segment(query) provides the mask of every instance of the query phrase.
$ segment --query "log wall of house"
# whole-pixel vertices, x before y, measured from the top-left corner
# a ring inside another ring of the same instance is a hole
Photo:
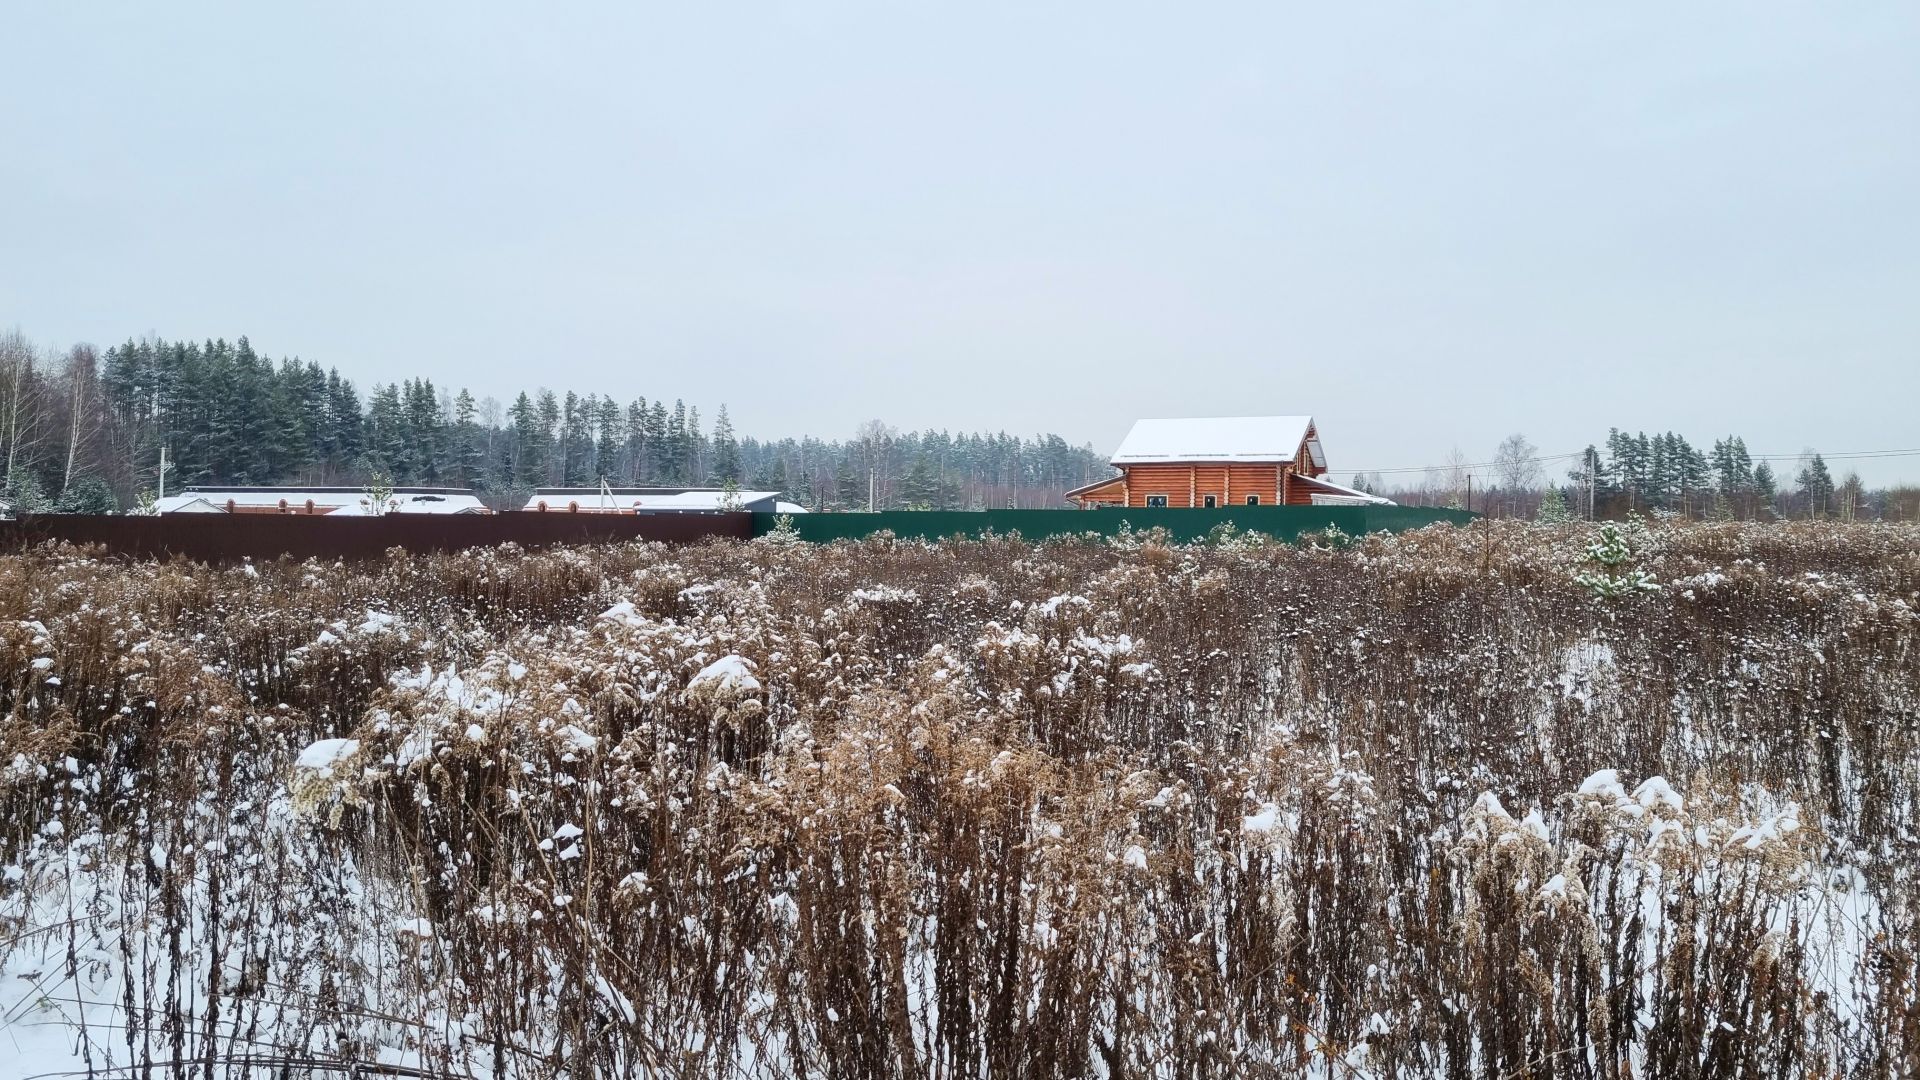
[[[1247,495],[1258,495],[1261,505],[1311,505],[1311,490],[1308,485],[1290,482],[1293,475],[1316,476],[1328,471],[1313,465],[1304,441],[1293,464],[1155,463],[1122,465],[1122,477],[1074,496],[1084,506],[1096,505],[1146,507],[1149,496],[1165,495],[1168,508],[1201,508],[1207,495],[1214,495],[1218,506],[1245,506]],[[1317,437],[1309,427],[1308,439]]]
[[[1120,505],[1124,492],[1124,505],[1146,508],[1149,496],[1165,495],[1168,507],[1190,508],[1204,506],[1207,495],[1215,496],[1217,505],[1245,505],[1248,495],[1258,495],[1261,505],[1273,505],[1279,500],[1278,471],[1275,465],[1181,464],[1124,465],[1124,481],[1081,496],[1086,501]]]

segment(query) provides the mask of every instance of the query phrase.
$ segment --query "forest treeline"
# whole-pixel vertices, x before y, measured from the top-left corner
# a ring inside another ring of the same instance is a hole
[[[1668,514],[1687,519],[1762,520],[1797,517],[1920,520],[1920,489],[1908,485],[1870,490],[1855,471],[1837,479],[1824,457],[1811,448],[1778,465],[1752,453],[1741,435],[1714,438],[1710,448],[1700,448],[1675,431],[1650,434],[1613,428],[1602,446],[1590,444],[1578,454],[1542,456],[1523,433],[1504,438],[1493,461],[1472,466],[1456,448],[1449,465],[1426,470],[1418,480],[1395,487],[1378,473],[1357,473],[1352,485],[1413,505],[1452,505],[1498,516],[1532,516],[1551,521],[1591,517],[1615,517],[1634,512]]]
[[[7,500],[18,509],[109,510],[158,489],[162,447],[168,455],[167,489],[193,484],[361,484],[379,478],[398,484],[474,487],[498,506],[519,505],[532,487],[557,485],[738,485],[744,489],[779,490],[810,508],[948,508],[1064,505],[1061,493],[1110,471],[1091,447],[1070,445],[1057,434],[1025,438],[1003,433],[900,432],[871,420],[849,439],[760,439],[736,432],[723,404],[708,425],[697,406],[638,396],[624,401],[608,394],[528,389],[506,402],[416,378],[373,384],[364,395],[335,369],[295,358],[269,359],[248,341],[130,340],[101,354],[84,344],[52,357],[17,333],[0,335],[0,447]]]
[[[1043,507],[1065,505],[1064,491],[1113,474],[1100,454],[1054,434],[1027,438],[1001,433],[902,432],[872,420],[846,439],[759,439],[736,431],[723,404],[710,420],[685,402],[533,388],[503,402],[415,377],[371,385],[365,394],[336,370],[296,358],[269,359],[242,337],[234,341],[130,340],[101,354],[86,344],[53,355],[16,332],[0,334],[0,498],[16,511],[108,512],[133,506],[159,487],[162,448],[168,453],[167,489],[196,484],[430,485],[475,488],[496,507],[520,506],[537,486],[724,485],[780,492],[811,509]],[[1774,465],[1731,434],[1700,448],[1680,434],[1615,430],[1577,455],[1543,456],[1523,434],[1506,438],[1491,463],[1470,464],[1457,448],[1447,464],[1388,481],[1378,473],[1354,475],[1353,485],[1413,505],[1454,505],[1502,516],[1615,516],[1632,511],[1746,520],[1780,517],[1920,519],[1920,488],[1868,489],[1854,473],[1837,478],[1814,450]]]

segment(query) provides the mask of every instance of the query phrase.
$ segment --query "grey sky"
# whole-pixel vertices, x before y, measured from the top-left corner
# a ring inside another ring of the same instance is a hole
[[[842,436],[872,415],[906,428],[1050,430],[1109,451],[1135,416],[1310,412],[1319,417],[1336,472],[1438,463],[1455,444],[1477,462],[1514,429],[1552,453],[1602,439],[1609,424],[1746,438],[1753,451],[1920,447],[1920,5],[1066,5],[469,3],[7,4],[0,19],[0,322],[52,343],[249,334],[259,349],[335,364],[361,384],[415,374],[499,397],[531,385],[725,404],[745,433]],[[1920,477],[1920,458],[1860,463],[1869,482]]]

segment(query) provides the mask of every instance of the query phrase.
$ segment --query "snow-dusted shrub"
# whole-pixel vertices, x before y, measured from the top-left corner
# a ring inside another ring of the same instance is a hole
[[[1486,521],[1326,546],[1076,542],[631,545],[215,568],[118,562],[60,548],[0,558],[0,1039],[67,1068],[245,1076],[247,1055],[316,1071],[359,1063],[440,1076],[966,1076],[1895,1075],[1920,1051],[1913,922],[1920,905],[1920,532],[1889,526],[1652,525],[1633,563],[1664,585],[1603,608],[1578,581],[1582,527]]]

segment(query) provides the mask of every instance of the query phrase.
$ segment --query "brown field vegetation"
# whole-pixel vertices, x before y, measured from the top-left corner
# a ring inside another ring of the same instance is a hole
[[[318,1076],[354,1060],[435,1077],[1909,1076],[1920,1050],[1916,812],[1920,799],[1920,527],[1697,524],[1630,529],[1636,562],[1659,586],[1605,602],[1577,583],[1590,528],[1483,522],[1293,547],[1240,538],[1176,547],[1147,536],[1081,542],[633,545],[234,567],[115,562],[65,548],[0,559],[0,970],[38,989],[0,998],[0,1021],[62,1024],[78,1057],[120,1076]]]

